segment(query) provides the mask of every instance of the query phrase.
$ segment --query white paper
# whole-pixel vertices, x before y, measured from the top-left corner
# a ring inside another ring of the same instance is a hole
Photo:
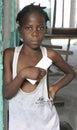
[[[39,67],[46,70],[47,68],[48,70],[48,67],[52,64],[52,60],[49,58],[45,56],[38,62],[38,64],[34,67]],[[27,79],[28,81],[34,85],[37,81],[38,80]]]

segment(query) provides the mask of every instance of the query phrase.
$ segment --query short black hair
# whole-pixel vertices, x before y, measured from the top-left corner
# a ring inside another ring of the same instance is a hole
[[[21,27],[23,24],[23,20],[25,16],[29,13],[34,12],[34,11],[39,13],[42,14],[45,20],[45,24],[47,24],[47,20],[48,22],[49,20],[48,14],[43,10],[47,7],[41,7],[39,3],[39,5],[34,5],[34,3],[31,3],[31,4],[24,7],[17,15],[16,21]]]

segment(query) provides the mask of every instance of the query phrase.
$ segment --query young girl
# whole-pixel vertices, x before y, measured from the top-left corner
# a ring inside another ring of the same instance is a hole
[[[23,39],[23,45],[19,46],[15,48],[9,48],[4,51],[3,63],[4,81],[3,94],[4,98],[9,99],[9,130],[60,130],[59,125],[59,120],[54,104],[49,101],[53,101],[57,92],[63,87],[67,85],[74,77],[74,73],[70,66],[68,65],[58,53],[51,49],[47,49],[47,48],[41,46],[42,41],[44,37],[46,30],[47,29],[46,24],[49,19],[47,13],[43,10],[44,8],[39,5],[30,4],[22,9],[18,14],[16,20],[19,26],[18,27],[19,32],[21,35]],[[44,64],[46,66],[49,61],[48,60],[49,60],[54,64],[65,73],[63,77],[58,81],[50,86],[47,86],[47,68],[43,68]],[[44,58],[48,59],[46,63],[42,63],[42,67],[37,66],[38,62],[39,63],[42,58]],[[36,82],[33,84],[29,79]]]

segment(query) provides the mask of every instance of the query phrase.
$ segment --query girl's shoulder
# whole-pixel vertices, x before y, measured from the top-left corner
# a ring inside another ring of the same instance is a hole
[[[59,52],[53,49],[49,48],[47,48],[47,54],[49,58],[53,60],[53,62],[56,62],[58,60],[62,58],[62,57]]]
[[[58,55],[60,54],[55,50],[51,48],[46,48],[47,50],[48,56],[51,57]]]
[[[14,52],[15,48],[14,47],[10,48],[12,47],[4,49],[3,53],[10,53]]]
[[[5,60],[9,60],[13,59],[14,52],[15,48],[6,48],[3,52],[3,59]]]

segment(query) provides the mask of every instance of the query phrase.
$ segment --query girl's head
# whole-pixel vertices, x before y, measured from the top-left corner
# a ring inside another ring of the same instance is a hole
[[[38,47],[41,43],[44,37],[44,35],[46,31],[46,24],[49,19],[47,14],[43,9],[46,7],[40,7],[40,5],[36,6],[38,5],[31,4],[27,6],[22,9],[18,14],[16,20],[19,25],[18,29],[21,35],[21,36],[23,39],[24,44],[28,45],[30,47],[35,48],[33,47]]]
[[[19,12],[17,16],[16,21],[19,25],[19,26],[23,26],[24,22],[24,19],[27,18],[27,17],[30,13],[35,12],[39,13],[39,14],[44,18],[45,22],[46,25],[48,20],[49,22],[49,18],[47,14],[44,10],[46,7],[41,7],[39,3],[39,5],[29,4],[31,5],[26,6]]]

